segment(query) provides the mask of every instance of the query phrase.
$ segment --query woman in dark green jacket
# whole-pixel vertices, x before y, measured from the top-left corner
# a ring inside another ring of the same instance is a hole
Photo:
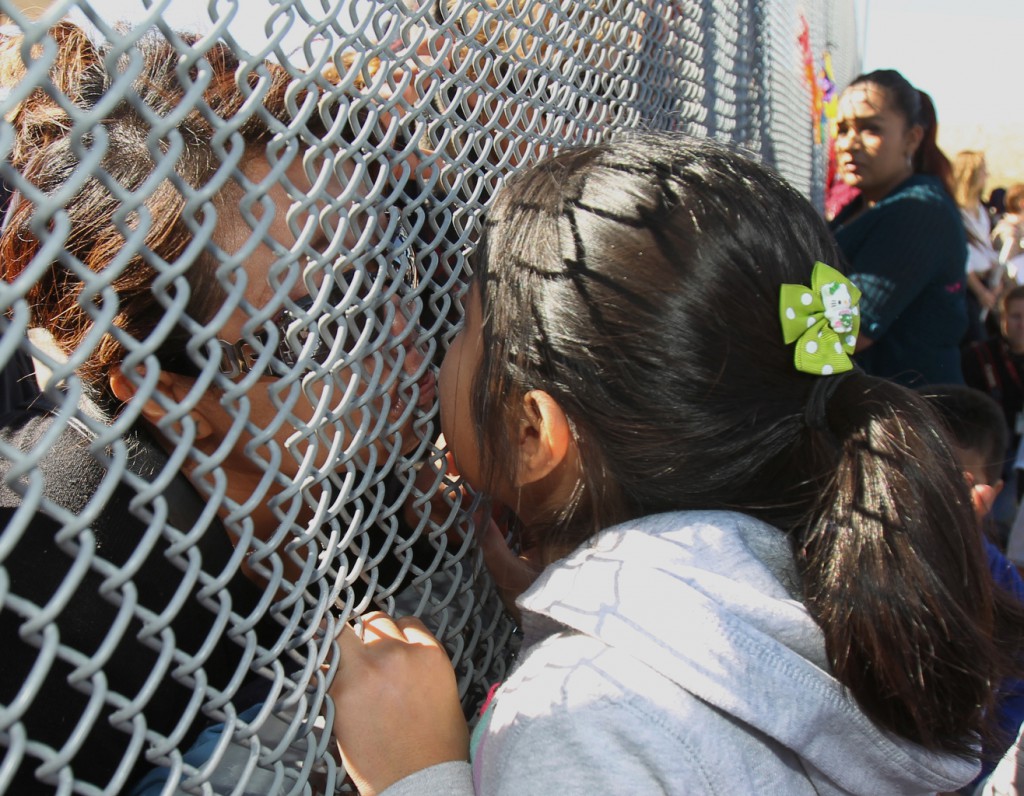
[[[846,273],[863,292],[861,331],[857,346],[859,363],[868,373],[910,385],[962,382],[959,345],[967,325],[966,294],[966,238],[959,213],[934,163],[946,162],[935,144],[935,126],[927,117],[928,99],[895,70],[881,70],[857,77],[840,98],[836,150],[837,171],[847,185],[859,189],[859,197],[841,211],[830,226],[847,261]]]

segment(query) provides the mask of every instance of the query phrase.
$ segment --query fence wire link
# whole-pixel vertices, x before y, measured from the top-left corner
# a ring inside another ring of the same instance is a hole
[[[517,636],[481,563],[473,526],[488,509],[447,474],[436,389],[437,368],[459,324],[481,215],[506,173],[551,150],[639,128],[671,129],[738,143],[773,165],[820,205],[827,153],[813,142],[810,97],[797,40],[801,15],[809,24],[815,53],[831,52],[840,86],[857,68],[851,0],[212,0],[208,3],[139,1],[129,24],[88,0],[59,1],[35,21],[0,0],[11,25],[0,36],[0,174],[6,199],[0,247],[0,356],[5,388],[0,438],[0,646],[0,793],[334,793],[348,789],[329,731],[333,708],[325,692],[339,663],[335,638],[342,625],[373,609],[421,616],[451,653],[468,716],[513,661]]]

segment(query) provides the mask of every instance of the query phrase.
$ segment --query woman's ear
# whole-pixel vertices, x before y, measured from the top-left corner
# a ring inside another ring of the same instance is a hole
[[[546,391],[532,390],[525,394],[522,401],[522,411],[519,423],[517,447],[516,487],[522,487],[537,482],[549,475],[565,461],[572,443],[572,436],[569,421],[559,404]]]
[[[907,129],[906,138],[908,149],[908,157],[912,159],[922,143],[924,136],[924,129],[920,124],[916,124]]]
[[[175,403],[179,403],[186,398],[193,384],[192,379],[165,371],[160,371],[157,382],[157,390]],[[120,401],[125,404],[135,399],[138,393],[138,384],[126,375],[120,366],[114,366],[109,373],[108,379],[111,392]],[[167,410],[161,403],[153,398],[147,398],[141,407],[141,414],[150,424],[155,425],[167,415]],[[196,425],[196,439],[204,439],[212,433],[212,427],[205,415],[198,407],[189,412]]]

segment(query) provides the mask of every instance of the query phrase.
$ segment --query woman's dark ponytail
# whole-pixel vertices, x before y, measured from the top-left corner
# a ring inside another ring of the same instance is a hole
[[[914,173],[929,174],[939,178],[948,193],[952,196],[954,192],[954,184],[952,163],[938,145],[938,125],[936,109],[931,98],[926,92],[918,90],[920,102],[919,124],[923,127],[924,133],[920,144],[913,157]]]
[[[794,538],[807,606],[823,630],[827,651],[837,678],[847,686],[860,705],[878,724],[929,747],[970,753],[971,736],[962,734],[965,726],[982,733],[991,699],[993,669],[975,662],[994,661],[1009,665],[996,645],[997,628],[984,620],[995,615],[992,583],[979,535],[963,532],[976,524],[966,480],[950,464],[954,456],[941,434],[941,423],[923,399],[905,388],[858,372],[843,380],[827,403],[826,416],[831,439],[809,430],[821,443],[835,446],[835,475],[823,486],[814,519]],[[1019,643],[1021,630],[1011,631]]]

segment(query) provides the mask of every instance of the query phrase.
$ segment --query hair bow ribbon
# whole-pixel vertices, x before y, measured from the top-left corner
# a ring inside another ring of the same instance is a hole
[[[815,375],[828,375],[850,370],[854,367],[850,355],[854,354],[860,323],[859,302],[862,292],[841,273],[828,265],[819,261],[814,264],[810,288],[803,285],[783,284],[780,293],[780,318],[786,345],[795,342],[794,363],[797,370]]]

